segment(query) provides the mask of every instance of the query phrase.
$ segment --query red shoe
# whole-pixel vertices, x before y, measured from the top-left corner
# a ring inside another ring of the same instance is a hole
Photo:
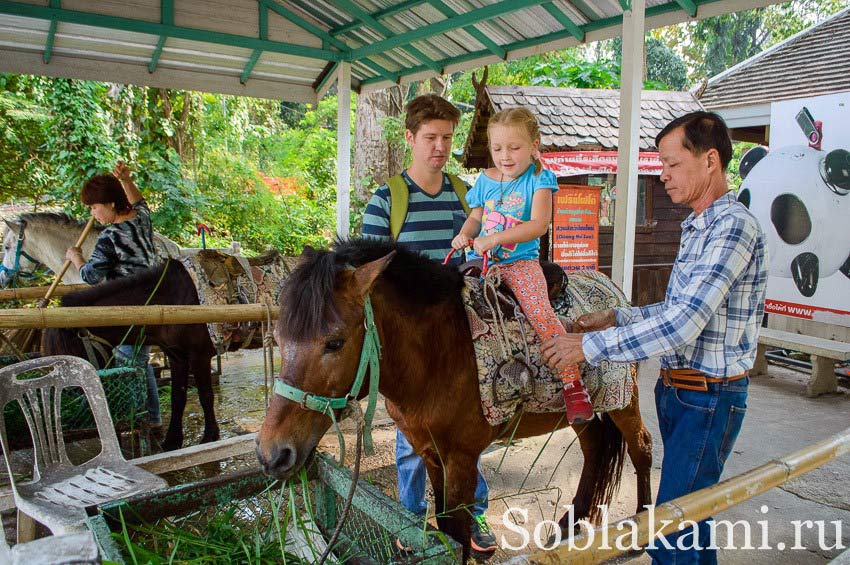
[[[579,379],[569,383],[565,383],[562,392],[564,397],[568,422],[570,425],[588,422],[594,418],[594,412],[592,404],[586,389],[581,380]]]

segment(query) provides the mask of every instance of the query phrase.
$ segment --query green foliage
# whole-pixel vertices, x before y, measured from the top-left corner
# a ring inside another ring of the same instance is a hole
[[[758,144],[746,142],[735,142],[733,145],[733,155],[727,170],[727,178],[730,190],[731,190],[737,193],[743,181],[738,172],[741,159],[746,152]]]
[[[49,115],[26,95],[16,75],[0,75],[0,200],[4,201],[17,198],[33,197],[37,200],[46,190],[49,184],[48,164],[40,158],[39,149],[46,142],[42,125],[47,119]]]

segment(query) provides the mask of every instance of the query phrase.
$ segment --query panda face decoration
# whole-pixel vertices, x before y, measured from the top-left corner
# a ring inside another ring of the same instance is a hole
[[[741,160],[740,174],[744,179],[737,200],[750,209],[760,222],[765,230],[769,252],[771,275],[792,278],[801,296],[810,297],[815,294],[820,278],[839,272],[850,278],[850,229],[846,220],[850,209],[850,152],[840,149],[824,152],[807,146],[788,146],[769,152],[763,147],[752,148]]]

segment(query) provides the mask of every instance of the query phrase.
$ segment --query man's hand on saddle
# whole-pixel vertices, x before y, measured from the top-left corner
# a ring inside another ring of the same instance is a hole
[[[548,365],[562,370],[571,365],[586,361],[582,346],[584,332],[599,331],[616,325],[616,319],[613,309],[603,311],[590,313],[581,316],[565,330],[570,333],[545,341],[541,346],[541,354]]]
[[[579,317],[573,325],[573,331],[577,332],[600,331],[616,325],[616,317],[612,308],[607,310],[585,314]]]
[[[583,333],[569,333],[548,340],[542,343],[540,350],[544,360],[548,366],[552,367],[560,371],[566,369],[568,366],[577,364],[585,361],[585,357],[582,348],[582,343]]]

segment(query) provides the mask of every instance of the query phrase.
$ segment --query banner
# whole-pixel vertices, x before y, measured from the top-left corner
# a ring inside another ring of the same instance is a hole
[[[552,235],[553,261],[561,266],[565,271],[598,270],[599,209],[600,201],[600,188],[580,185],[559,185],[560,190],[553,195],[553,222]]]
[[[760,222],[767,240],[769,263],[769,275],[765,310],[771,313],[850,327],[850,188],[850,93],[838,94],[778,102],[771,104],[770,149],[766,155],[755,152],[749,162],[750,169],[741,186],[738,198],[747,205]]]
[[[558,177],[564,177],[587,174],[612,173],[617,173],[617,151],[570,151],[566,152],[541,153],[541,159],[546,169],[550,170]],[[640,152],[638,158],[638,174],[660,176],[662,168],[658,152]]]

